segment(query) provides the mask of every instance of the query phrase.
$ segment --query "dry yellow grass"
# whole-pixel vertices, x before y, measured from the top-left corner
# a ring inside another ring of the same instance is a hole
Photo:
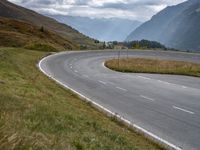
[[[165,74],[184,75],[199,77],[200,77],[200,64],[193,63],[189,62],[178,61],[162,60],[151,59],[143,58],[130,58],[126,59],[125,58],[118,60],[119,59],[115,59],[107,61],[105,64],[108,68],[118,71],[124,72],[143,73],[150,73]]]

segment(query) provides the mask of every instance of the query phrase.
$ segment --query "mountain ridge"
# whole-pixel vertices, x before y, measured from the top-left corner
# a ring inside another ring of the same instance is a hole
[[[19,20],[27,22],[35,26],[42,27],[43,27],[51,32],[52,32],[57,35],[67,39],[69,41],[70,41],[79,47],[82,45],[86,45],[87,47],[92,49],[96,48],[95,40],[88,37],[82,34],[76,30],[69,26],[65,24],[60,23],[53,19],[37,13],[38,12],[33,11],[28,9],[14,4],[6,0],[1,0],[0,3],[0,16],[5,18]]]
[[[110,18],[109,19],[103,18],[94,18],[84,17],[74,16],[54,15],[46,15],[48,16],[55,19],[60,22],[63,23],[68,24],[80,32],[93,38],[97,39],[101,41],[122,41],[127,37],[130,32],[131,29],[132,31],[142,23],[138,21],[127,20],[129,19]]]
[[[174,6],[170,6],[166,8],[157,14],[152,17],[151,20],[148,21],[143,24],[131,33],[126,39],[126,41],[136,40],[140,40],[144,39],[157,41],[162,43],[169,47],[175,48],[177,49],[195,51],[200,51],[200,44],[199,46],[200,41],[197,39],[200,39],[200,36],[196,37],[196,32],[197,34],[200,29],[199,25],[200,19],[200,18],[198,14],[194,14],[196,15],[196,21],[193,20],[188,17],[193,10],[196,4],[197,8],[200,3],[199,1],[195,0],[191,0]],[[186,38],[189,31],[195,27],[195,31],[193,31],[193,36]],[[187,30],[184,35],[183,33],[184,32],[179,30],[180,27],[183,30]],[[190,24],[190,29],[186,26]],[[190,10],[190,13],[187,13],[188,10]],[[191,41],[193,40],[197,41],[195,42]]]
[[[0,46],[11,47],[22,47],[30,49],[45,51],[50,51],[67,50],[76,49],[79,47],[73,43],[65,38],[48,30],[44,28],[40,28],[24,21],[12,19],[8,18],[0,17]]]

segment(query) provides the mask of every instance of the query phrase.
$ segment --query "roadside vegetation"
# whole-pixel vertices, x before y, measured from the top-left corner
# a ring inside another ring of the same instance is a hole
[[[165,74],[180,75],[184,75],[191,76],[200,77],[200,64],[193,63],[189,62],[177,61],[165,60],[161,60],[142,58],[125,58],[117,60],[119,59],[108,60],[105,64],[105,66],[113,70],[119,71],[122,72],[144,73],[148,73]]]
[[[81,100],[74,94],[58,85],[49,79],[38,70],[35,63],[48,53],[37,51],[27,50],[19,48],[0,48],[0,149],[41,149],[45,150],[54,149],[75,149],[80,150],[84,149],[105,150],[115,149],[138,150],[160,150],[164,148],[148,140],[141,135],[135,132],[112,119],[107,117],[102,113],[91,107],[91,105]]]
[[[112,42],[108,42],[106,46],[106,48],[113,49],[129,49],[144,50],[148,50],[146,49],[153,50],[151,49],[156,50],[173,50],[166,47],[160,43],[155,41],[143,40],[140,41],[134,41],[120,42],[114,41]]]
[[[167,48],[165,46],[158,42],[154,41],[144,40],[140,40],[142,41],[136,41],[124,42],[124,45],[130,49],[158,49],[167,50]]]

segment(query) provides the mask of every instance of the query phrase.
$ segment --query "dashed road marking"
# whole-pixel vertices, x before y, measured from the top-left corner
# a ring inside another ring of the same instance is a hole
[[[184,86],[180,86],[185,89],[188,87]]]
[[[106,85],[107,83],[103,81],[99,80],[99,83]]]
[[[151,98],[150,98],[143,95],[141,95],[139,96],[147,100],[154,101],[156,100]]]
[[[171,83],[165,81],[159,80],[158,81],[158,82],[170,85]]]
[[[172,107],[177,110],[178,110],[191,114],[196,114],[193,112],[188,110],[175,106]]]
[[[126,89],[119,87],[115,87],[118,89],[124,91],[128,91]]]
[[[188,88],[187,87],[182,85],[175,84],[164,81],[161,80],[157,80],[158,82],[170,85],[179,86],[184,89]]]
[[[150,78],[142,76],[136,76],[138,77],[146,80],[150,80]]]

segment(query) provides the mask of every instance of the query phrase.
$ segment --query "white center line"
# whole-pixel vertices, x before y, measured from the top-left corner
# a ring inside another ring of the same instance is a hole
[[[182,86],[180,87],[186,89],[188,87],[181,85],[179,85],[171,83],[165,81],[159,80],[157,80],[158,82],[170,85],[178,86]]]
[[[180,110],[184,112],[185,112],[192,114],[196,114],[193,112],[188,110],[175,106],[172,107],[175,109]]]
[[[108,84],[106,82],[99,80],[99,82],[105,85]]]
[[[71,69],[74,67],[70,66]]]
[[[171,83],[165,81],[159,80],[158,81],[158,82],[170,85]]]
[[[118,89],[122,90],[123,91],[128,91],[126,89],[119,87],[115,87]]]
[[[188,87],[184,86],[180,86],[185,89]]]
[[[154,99],[147,97],[143,95],[141,95],[139,96],[147,100],[154,101],[156,101]]]
[[[151,79],[143,76],[136,76],[143,79],[149,80]]]

